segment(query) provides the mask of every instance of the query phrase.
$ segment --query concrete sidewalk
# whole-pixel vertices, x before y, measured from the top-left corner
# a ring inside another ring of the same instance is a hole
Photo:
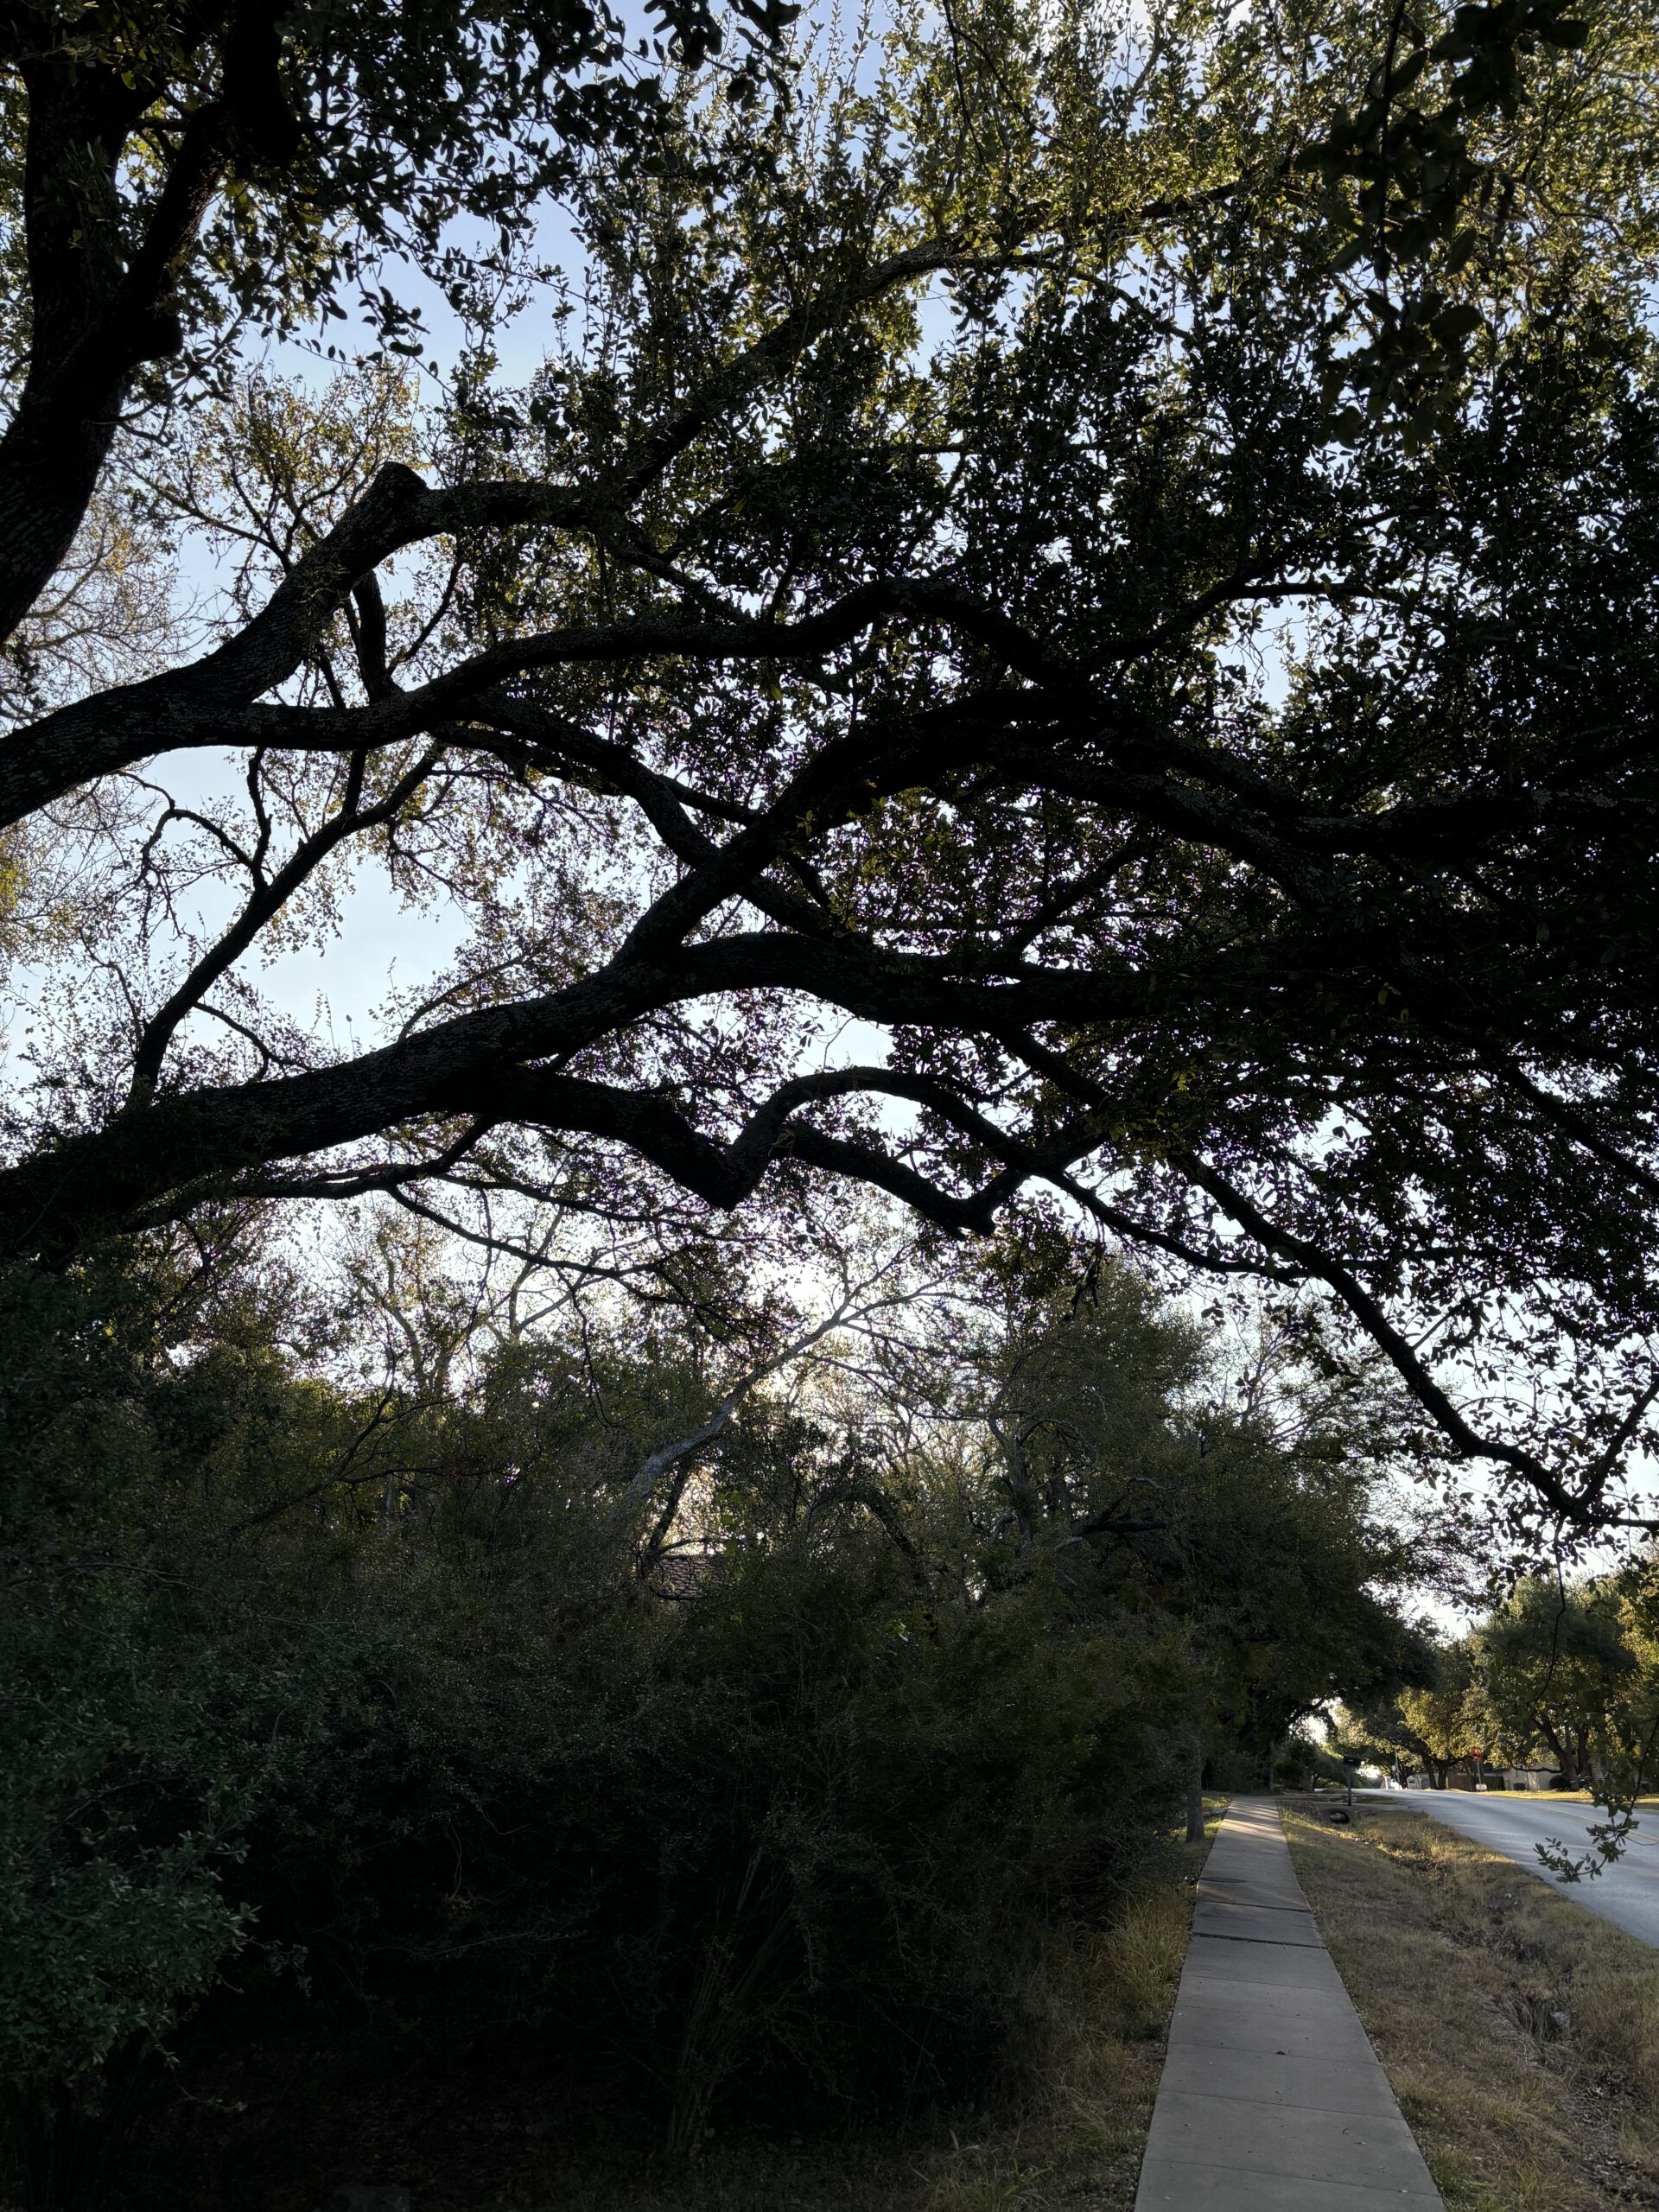
[[[1205,1865],[1136,2197],[1135,2212],[1445,2212],[1439,2195],[1297,1884],[1275,1806],[1270,1799],[1234,1799]]]

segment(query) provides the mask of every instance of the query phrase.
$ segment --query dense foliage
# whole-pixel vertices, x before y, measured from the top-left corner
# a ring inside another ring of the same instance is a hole
[[[1342,1739],[1395,1769],[1422,1771],[1432,1786],[1444,1788],[1453,1766],[1471,1781],[1483,1764],[1498,1773],[1511,1767],[1542,1772],[1554,1786],[1574,1791],[1587,1787],[1613,1812],[1654,1789],[1659,1737],[1659,1645],[1655,1639],[1656,1561],[1649,1550],[1616,1573],[1568,1582],[1564,1577],[1528,1577],[1463,1637],[1432,1651],[1427,1682],[1356,1707],[1342,1716]]]
[[[717,2112],[879,2115],[974,2089],[1016,2063],[1031,1963],[1045,1928],[1101,1924],[1177,1815],[1196,1744],[1249,1779],[1295,1714],[1408,1674],[1412,1638],[1379,1595],[1406,1560],[1371,1516],[1365,1436],[1323,1421],[1288,1444],[1198,1395],[1193,1340],[1122,1281],[1080,1315],[1029,1305],[985,1338],[977,1398],[897,1454],[865,1420],[753,1398],[659,1526],[660,1498],[629,1499],[639,1464],[700,1399],[684,1341],[597,1348],[544,1335],[505,1341],[443,1390],[353,1392],[296,1350],[303,1316],[234,1270],[216,1289],[155,1253],[54,1285],[9,1277],[0,1676],[0,2067],[11,2096],[13,2185],[52,2202],[91,2188],[92,2149],[124,2125],[120,2082],[143,2073],[151,2132],[169,2104],[159,2050],[199,2095],[265,2037],[326,2053],[346,2017],[414,2034],[427,2063],[465,2048],[532,2062],[543,2097],[570,2075],[684,2149]]]

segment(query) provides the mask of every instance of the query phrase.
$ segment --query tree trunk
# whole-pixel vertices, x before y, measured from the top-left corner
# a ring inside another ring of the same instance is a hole
[[[1185,1840],[1189,1844],[1202,1842],[1205,1834],[1202,1796],[1203,1749],[1201,1735],[1195,1730],[1189,1739],[1187,1749],[1187,1769]]]
[[[1580,1785],[1580,1764],[1571,1730],[1564,1728],[1561,1733],[1560,1758],[1564,1786],[1569,1790],[1576,1790]]]

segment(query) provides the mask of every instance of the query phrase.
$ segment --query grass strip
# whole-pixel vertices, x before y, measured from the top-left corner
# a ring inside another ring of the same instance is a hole
[[[1490,1798],[1500,1798],[1535,1804],[1553,1804],[1569,1803],[1586,1806],[1595,1802],[1588,1789],[1539,1791],[1489,1789],[1478,1793],[1459,1793]],[[1635,1801],[1637,1807],[1649,1809],[1659,1808],[1659,1795],[1644,1794]]]
[[[1283,1808],[1295,1870],[1330,1949],[1446,2202],[1456,2212],[1596,2212],[1614,2205],[1659,2207],[1659,1953],[1605,1923],[1486,1847],[1404,1807],[1370,1800],[1351,1827],[1332,1827],[1304,1809]]]
[[[1169,1844],[1159,1873],[1127,1898],[1110,1928],[1089,1935],[1056,1934],[1035,1965],[1026,2009],[1031,2024],[1029,2047],[1019,2056],[1023,2080],[1041,2087],[984,2114],[970,2141],[957,2135],[918,2162],[917,2192],[891,2207],[891,2212],[1131,2212],[1146,2137],[1166,2052],[1168,2025],[1190,1939],[1196,1882],[1229,1801],[1205,1799],[1205,1837],[1201,1845]]]

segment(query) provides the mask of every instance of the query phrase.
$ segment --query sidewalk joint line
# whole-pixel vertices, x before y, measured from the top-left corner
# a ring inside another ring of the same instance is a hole
[[[1300,2099],[1257,2097],[1202,2089],[1185,2089],[1174,2092],[1185,2098],[1205,2102],[1242,2106],[1255,2110],[1313,2111],[1329,2118],[1369,2120],[1389,2126],[1390,2116],[1375,2110],[1307,2103]],[[1341,2063],[1307,2059],[1297,2063],[1312,2064]],[[1266,2054],[1255,2052],[1244,2055],[1261,2056]],[[1362,2063],[1350,2060],[1349,2064]]]
[[[1320,1951],[1325,1958],[1330,1958],[1330,1951],[1325,1951],[1324,1942],[1292,1942],[1288,1936],[1217,1936],[1214,1929],[1192,1929],[1192,1942],[1255,1942],[1269,1951]]]
[[[1157,2162],[1173,2168],[1232,2176],[1236,2178],[1246,2174],[1250,2180],[1269,2182],[1300,2182],[1325,2189],[1365,2191],[1373,2196],[1389,2196],[1444,2212],[1443,2200],[1431,2181],[1428,2190],[1409,2190],[1386,2183],[1347,2181],[1324,2175],[1296,2175],[1257,2169],[1244,2170],[1205,2160],[1184,2158],[1160,2152]]]

